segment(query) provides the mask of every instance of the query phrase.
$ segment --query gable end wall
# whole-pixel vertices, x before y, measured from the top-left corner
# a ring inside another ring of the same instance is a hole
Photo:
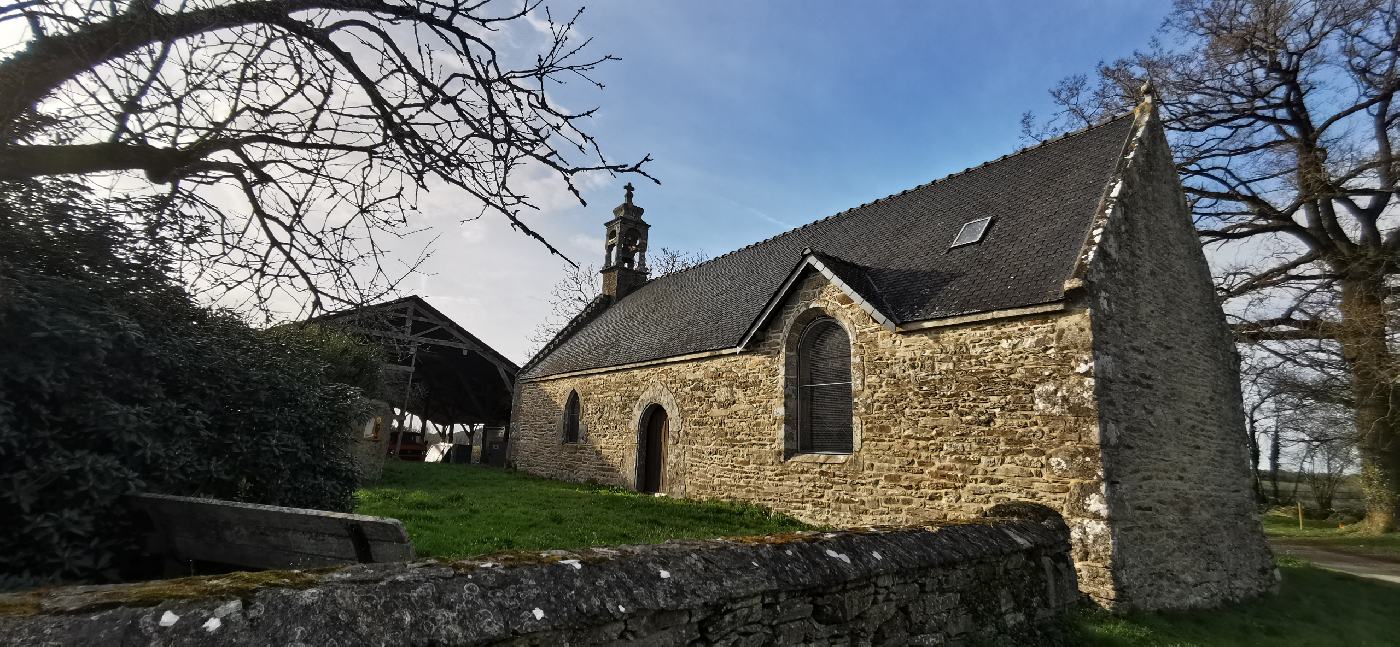
[[[1249,480],[1247,439],[1243,419],[1236,349],[1217,302],[1207,264],[1191,221],[1165,136],[1153,116],[1132,149],[1090,269],[1087,284],[1094,343],[1094,373],[1099,411],[1109,524],[1115,545],[1112,567],[1120,604],[1142,609],[1204,607],[1257,594],[1275,585],[1274,567],[1262,534]]]

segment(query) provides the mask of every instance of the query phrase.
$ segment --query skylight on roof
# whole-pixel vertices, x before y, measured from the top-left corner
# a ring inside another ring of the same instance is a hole
[[[964,224],[955,239],[949,247],[952,248],[979,242],[983,237],[991,221],[991,217],[980,218]]]

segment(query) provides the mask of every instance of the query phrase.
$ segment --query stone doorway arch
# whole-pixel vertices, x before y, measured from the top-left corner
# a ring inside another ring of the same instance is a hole
[[[634,465],[631,484],[637,491],[644,491],[645,433],[653,412],[658,409],[665,413],[665,426],[662,442],[663,448],[659,453],[662,477],[657,491],[676,496],[685,496],[685,449],[682,439],[684,432],[684,415],[676,398],[660,380],[651,380],[635,402],[631,418],[631,427],[634,431],[636,441],[626,459]]]
[[[638,492],[655,493],[664,491],[666,479],[666,457],[669,434],[669,417],[665,408],[658,404],[652,403],[644,410],[639,428],[637,448],[637,468],[636,483]]]

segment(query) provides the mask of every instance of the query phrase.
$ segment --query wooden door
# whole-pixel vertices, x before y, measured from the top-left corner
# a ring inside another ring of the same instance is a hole
[[[664,484],[665,442],[669,429],[668,417],[664,409],[657,405],[652,405],[646,417],[640,445],[641,453],[640,459],[641,467],[638,482],[638,491],[653,493],[662,491]]]

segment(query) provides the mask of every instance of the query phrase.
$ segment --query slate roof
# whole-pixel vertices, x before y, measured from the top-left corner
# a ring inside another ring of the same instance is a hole
[[[1133,124],[1131,113],[1005,157],[814,222],[685,270],[654,279],[605,309],[590,309],[525,366],[522,377],[537,377],[735,347],[808,250],[897,324],[1060,301],[1101,199],[1122,154]],[[965,222],[988,216],[993,220],[980,243],[948,248]]]
[[[890,307],[881,294],[879,284],[866,272],[865,268],[842,259],[820,251],[813,250],[811,254],[833,272],[835,276],[870,302],[872,306],[882,313],[890,313]]]

